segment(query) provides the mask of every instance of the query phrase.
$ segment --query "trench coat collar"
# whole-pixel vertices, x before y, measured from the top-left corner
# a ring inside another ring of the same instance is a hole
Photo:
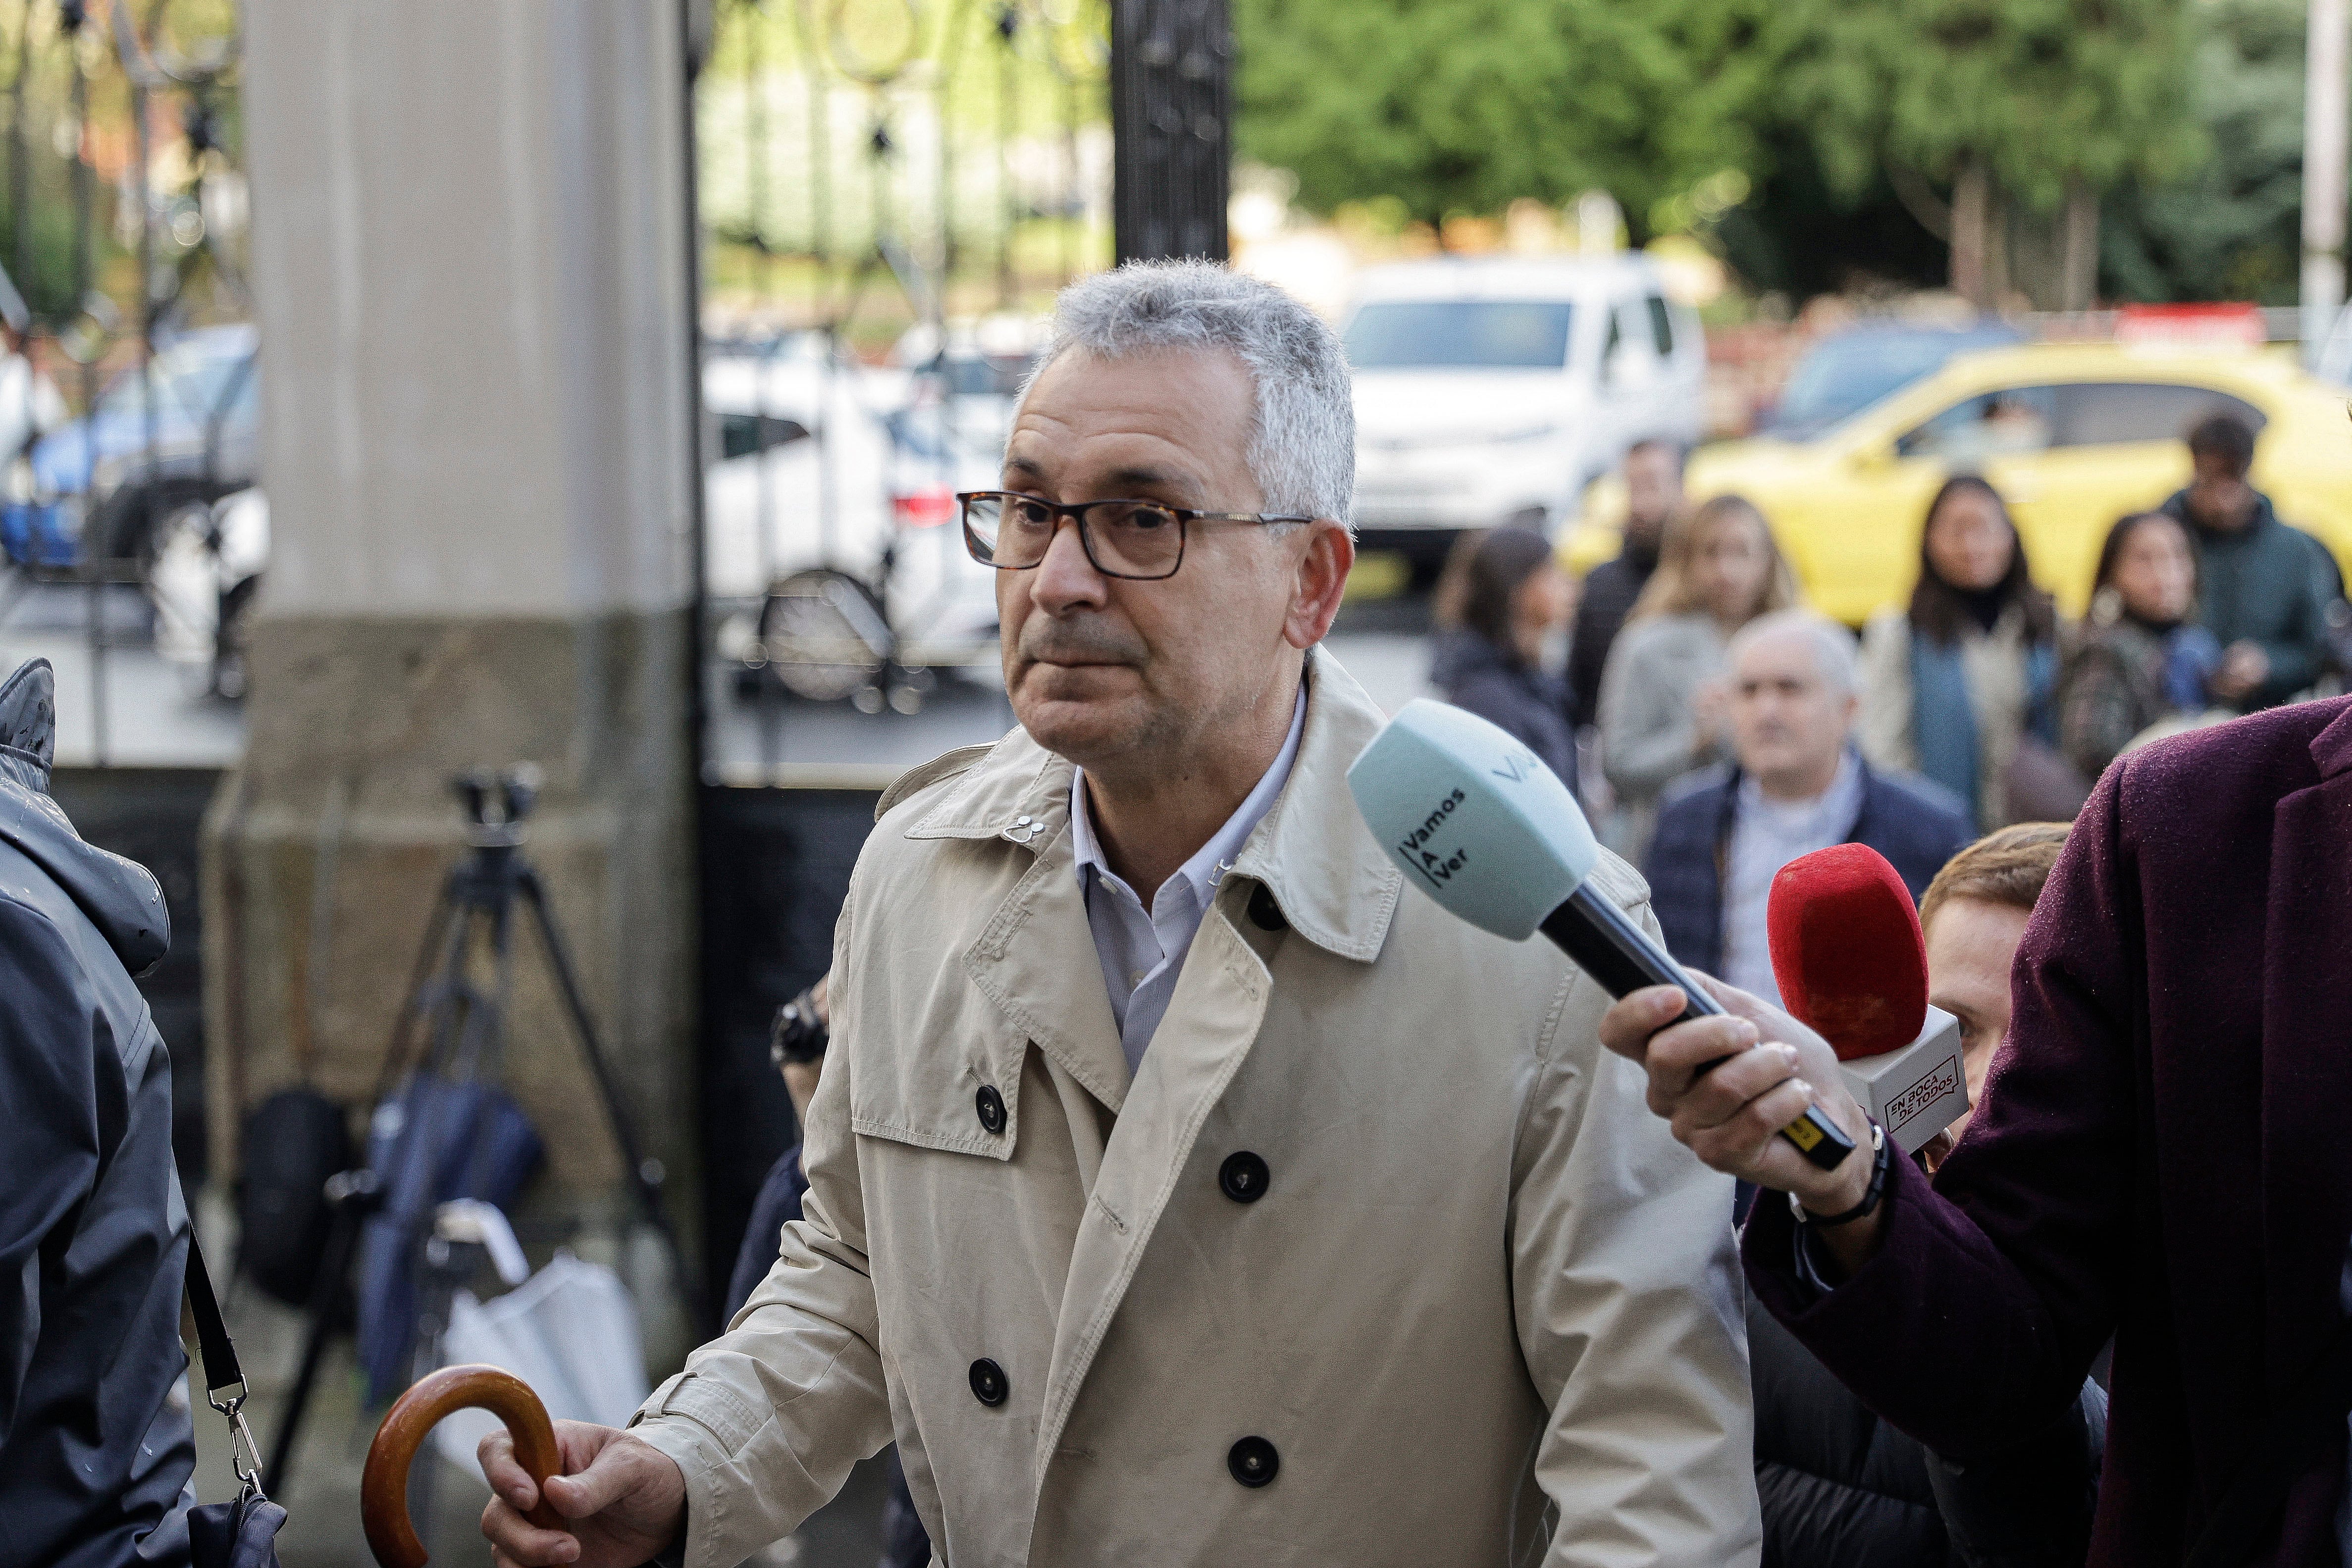
[[[2273,1398],[2281,1397],[2317,1354],[2338,1315],[2338,1281],[2345,1259],[2343,1238],[2352,1228],[2352,1151],[2344,1141],[2340,1109],[2352,1100],[2352,1054],[2341,1048],[2342,1020],[2352,1014],[2352,970],[2341,961],[2346,889],[2352,889],[2352,703],[2347,703],[2308,745],[2318,781],[2284,795],[2274,806],[2263,968],[2262,1190],[2263,1241],[2270,1276],[2264,1337],[2266,1371]]]
[[[1265,885],[1293,931],[1335,955],[1369,963],[1381,950],[1401,892],[1403,876],[1386,857],[1355,812],[1345,782],[1346,772],[1386,720],[1383,712],[1332,655],[1318,644],[1307,659],[1307,713],[1297,756],[1282,795],[1251,837],[1233,869]],[[1066,837],[1073,765],[1015,728],[963,773],[940,802],[906,831],[909,839],[1002,839],[1042,854]]]

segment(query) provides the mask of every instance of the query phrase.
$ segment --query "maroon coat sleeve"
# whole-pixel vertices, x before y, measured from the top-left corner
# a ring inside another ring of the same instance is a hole
[[[2090,1363],[2115,1328],[2127,1262],[2143,1002],[2139,893],[2118,806],[2121,768],[2111,770],[2082,814],[2033,916],[2014,963],[2012,1031],[1990,1067],[1984,1105],[1933,1186],[1907,1159],[1893,1163],[1883,1248],[1850,1279],[1826,1294],[1809,1288],[1795,1272],[1796,1227],[1787,1204],[1769,1194],[1756,1205],[1742,1241],[1748,1275],[1761,1301],[1874,1411],[1938,1452],[1961,1461],[1988,1453],[2038,1427],[2076,1398]]]

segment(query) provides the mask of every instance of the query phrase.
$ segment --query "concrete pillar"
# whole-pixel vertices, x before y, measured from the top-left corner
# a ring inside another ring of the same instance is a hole
[[[262,462],[275,538],[251,648],[248,753],[217,796],[206,825],[207,978],[215,1148],[232,1169],[240,1110],[298,1077],[355,1106],[367,1100],[436,891],[464,841],[448,775],[469,766],[537,761],[548,783],[530,838],[649,1144],[674,1174],[672,1204],[688,1235],[694,963],[688,617],[694,453],[686,68],[677,4],[501,0],[386,6],[362,0],[245,0],[243,84],[254,201],[252,277],[263,344]],[[525,936],[505,1076],[550,1145],[545,1195],[572,1214],[618,1206],[620,1172],[599,1104]]]

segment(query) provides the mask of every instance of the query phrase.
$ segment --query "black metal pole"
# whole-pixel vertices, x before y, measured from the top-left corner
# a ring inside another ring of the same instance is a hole
[[[706,475],[708,458],[702,384],[704,345],[700,309],[703,279],[703,233],[698,201],[698,145],[695,106],[701,63],[698,54],[693,0],[679,0],[678,14],[682,58],[688,73],[681,97],[681,136],[684,170],[685,298],[680,303],[685,316],[686,363],[684,368],[690,471],[687,496],[689,546],[685,625],[688,685],[686,709],[687,741],[695,787],[688,792],[689,813],[698,813],[699,787],[707,764],[708,709],[704,663],[708,640]]]
[[[1110,89],[1114,136],[1114,229],[1118,260],[1187,257],[1223,261],[1228,256],[1231,33],[1226,0],[1113,0],[1111,27]]]
[[[30,304],[34,288],[30,267],[30,212],[31,190],[29,159],[25,121],[25,92],[32,58],[31,42],[32,0],[25,0],[19,16],[20,34],[16,71],[10,96],[10,121],[11,268],[17,288]]]

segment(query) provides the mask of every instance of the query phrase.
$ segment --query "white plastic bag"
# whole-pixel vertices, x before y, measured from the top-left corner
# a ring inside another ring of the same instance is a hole
[[[483,1303],[467,1291],[457,1292],[444,1343],[443,1364],[488,1363],[509,1370],[536,1390],[552,1417],[622,1426],[650,1392],[636,1311],[627,1291],[613,1270],[562,1252],[519,1289]],[[478,1476],[477,1446],[499,1422],[487,1411],[467,1408],[436,1426],[433,1438],[446,1460]]]

